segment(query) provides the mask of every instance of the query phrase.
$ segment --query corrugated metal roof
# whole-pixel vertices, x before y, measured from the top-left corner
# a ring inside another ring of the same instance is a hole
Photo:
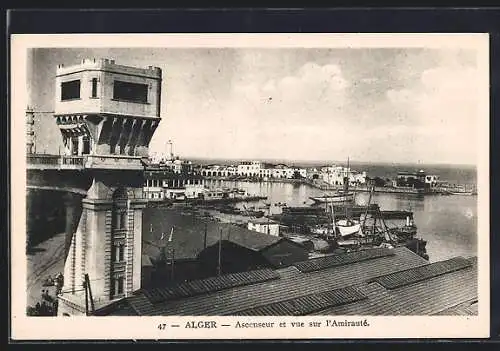
[[[280,279],[222,290],[215,292],[156,304],[154,310],[144,315],[231,315],[240,311],[278,302],[287,299],[297,298],[301,296],[342,288],[360,283],[378,276],[401,270],[428,264],[428,262],[404,247],[394,248],[394,255],[381,257],[376,259],[362,261],[303,274],[295,266],[276,270],[282,278]]]
[[[280,275],[275,271],[271,269],[262,269],[253,271],[233,273],[199,280],[185,282],[167,287],[144,290],[142,294],[154,304],[168,300],[172,300],[200,295],[234,287],[264,282],[271,280],[279,279]]]
[[[236,313],[235,315],[260,316],[268,315],[279,316],[302,316],[324,309],[328,307],[346,304],[368,298],[360,290],[353,287],[347,287],[345,288],[337,289],[308,295],[250,309]]]
[[[457,257],[448,260],[429,264],[425,266],[414,268],[404,271],[392,273],[378,278],[374,280],[388,289],[394,289],[437,276],[472,266],[472,263],[466,259],[461,257]]]
[[[332,307],[312,314],[319,315],[385,315],[389,316],[406,315],[434,315],[468,301],[478,300],[477,266],[474,266],[429,278],[415,283],[390,290],[385,288],[377,282],[367,283],[362,283],[356,287],[367,295],[367,299],[347,305]],[[468,315],[457,310],[455,314]]]
[[[281,278],[247,285],[234,287],[178,299],[152,303],[142,291],[136,296],[127,299],[138,315],[208,315],[292,315],[302,314],[325,315],[434,315],[449,309],[448,313],[461,314],[477,313],[477,303],[467,307],[456,307],[467,301],[478,300],[476,258],[465,260],[473,265],[472,266],[438,275],[393,289],[387,289],[374,280],[400,270],[407,274],[415,267],[429,266],[428,262],[404,247],[398,247],[393,250],[394,255],[365,260],[312,272],[303,273],[293,266],[275,270]],[[199,281],[188,282],[191,289],[204,289]],[[219,277],[224,282],[232,281],[236,278],[231,275]],[[328,295],[333,291],[342,291],[347,295]],[[213,281],[205,281],[211,287],[215,286]],[[166,294],[166,290],[160,289],[159,294]],[[178,289],[178,285],[171,288]]]
[[[154,307],[152,303],[145,296],[141,294],[127,298],[127,300],[129,304],[135,311],[139,316],[143,315],[147,315],[153,311]]]
[[[375,248],[371,249],[341,254],[312,259],[294,264],[301,272],[310,272],[332,267],[349,264],[351,263],[388,256],[394,255],[393,249],[383,248]]]
[[[470,316],[478,315],[478,304],[476,299],[474,299],[474,300],[463,303],[444,310],[437,313],[435,315],[457,316],[472,315]]]

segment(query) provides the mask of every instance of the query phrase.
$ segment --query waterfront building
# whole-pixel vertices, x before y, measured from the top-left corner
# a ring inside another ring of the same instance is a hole
[[[265,218],[255,218],[257,219],[252,219],[248,221],[247,226],[248,229],[254,231],[275,236],[279,236],[280,234],[280,224],[276,221]]]
[[[419,170],[418,172],[414,172],[400,171],[398,172],[396,177],[395,186],[400,187],[408,187],[422,190],[426,188],[426,172],[423,170]]]
[[[237,167],[237,174],[240,176],[250,177],[254,177],[259,176],[261,167],[262,167],[262,163],[259,161],[242,161]]]
[[[149,165],[145,171],[144,194],[147,199],[160,201],[166,199],[175,199],[194,198],[199,197],[204,190],[203,179],[199,174],[186,171],[178,172],[173,168],[166,165]]]
[[[200,173],[202,176],[209,177],[232,177],[238,174],[237,167],[233,166],[215,165],[208,165],[201,168]]]
[[[258,161],[242,161],[239,165],[235,166],[231,165],[230,166],[222,165],[208,165],[201,168],[200,174],[205,177],[217,177],[226,178],[235,176],[257,178],[264,180],[273,179],[282,179],[305,178],[307,177],[307,170],[303,168],[290,167],[282,164],[276,165],[271,164]]]
[[[366,179],[367,175],[365,171],[361,172],[356,171],[350,168],[339,166],[330,166],[326,167],[321,167],[321,175],[320,179],[329,184],[339,186],[344,186],[344,178],[348,177],[350,187],[362,184],[366,184]]]
[[[431,188],[429,189],[434,189],[438,187],[440,183],[440,180],[438,175],[429,175],[429,174],[425,176],[425,181],[426,187]]]

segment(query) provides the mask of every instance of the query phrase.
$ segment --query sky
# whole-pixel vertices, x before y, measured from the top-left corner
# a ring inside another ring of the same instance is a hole
[[[289,160],[353,160],[361,162],[477,164],[478,91],[480,87],[475,51],[462,49],[379,48],[150,48],[68,49],[62,48],[38,48],[30,51],[28,57],[28,89],[31,105],[38,111],[53,112],[55,70],[57,64],[74,65],[84,58],[113,58],[117,64],[145,67],[150,65],[162,68],[163,77],[162,90],[161,122],[150,144],[150,152],[164,152],[168,140],[172,140],[174,153],[184,158],[274,159]],[[59,132],[50,112],[37,116],[37,151],[58,152],[51,139],[60,141]]]

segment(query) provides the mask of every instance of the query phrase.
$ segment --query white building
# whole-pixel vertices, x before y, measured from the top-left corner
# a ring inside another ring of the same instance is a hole
[[[237,173],[239,176],[243,176],[250,177],[259,176],[262,165],[260,161],[242,161],[237,167]]]
[[[143,189],[145,198],[155,200],[163,200],[165,197],[163,185],[163,183],[161,179],[146,179],[145,182]]]
[[[237,167],[233,166],[215,165],[206,165],[208,166],[203,166],[201,169],[201,175],[207,177],[228,177],[237,175],[238,173]]]
[[[253,219],[248,222],[247,227],[250,230],[256,231],[262,233],[271,235],[275,236],[279,236],[279,223],[275,221],[265,218],[256,218],[258,219]]]
[[[439,176],[437,175],[426,175],[425,180],[425,182],[427,185],[428,183],[431,188],[438,187],[436,186],[440,183]]]
[[[332,185],[344,186],[344,177],[348,177],[349,181],[349,185],[353,186],[359,184],[366,184],[366,172],[358,172],[349,168],[340,166],[330,166],[321,168],[321,174],[320,178],[325,182]]]
[[[196,198],[200,198],[202,193],[204,193],[205,189],[204,185],[200,184],[191,184],[185,186],[185,197],[188,198],[192,199]]]
[[[307,178],[307,169],[303,168],[293,168],[281,164],[276,166],[265,164],[259,161],[243,161],[237,166],[210,165],[202,167],[201,171],[201,175],[207,177],[228,177],[237,175],[244,177],[257,177],[265,180],[273,178],[278,179],[293,179],[297,173],[303,178]]]

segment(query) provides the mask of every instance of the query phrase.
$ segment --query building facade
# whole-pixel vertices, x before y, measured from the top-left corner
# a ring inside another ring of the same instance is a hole
[[[268,164],[258,161],[242,161],[237,166],[213,165],[204,166],[201,170],[201,175],[205,177],[220,177],[224,178],[237,176],[239,177],[264,179],[282,179],[305,178],[307,177],[307,170],[304,168],[291,167],[281,164],[276,165]]]
[[[130,295],[141,287],[142,211],[146,204],[143,198],[144,163],[147,158],[149,142],[160,121],[161,69],[156,67],[137,68],[115,64],[114,60],[102,59],[86,59],[73,66],[59,65],[56,70],[55,89],[55,119],[64,141],[64,154],[73,156],[84,164],[84,172],[92,182],[86,196],[78,205],[70,196],[67,205],[67,234],[68,246],[65,260],[63,293],[59,295],[58,315],[75,315],[87,313],[86,308],[89,304],[88,293],[92,292],[92,305],[105,306]]]
[[[145,173],[144,191],[145,197],[149,200],[161,201],[167,199],[172,199],[199,198],[204,191],[203,180],[201,176],[193,172],[177,172],[173,169],[166,166],[154,166],[146,168]]]
[[[411,172],[401,171],[397,173],[397,177],[395,182],[395,186],[400,187],[407,187],[417,189],[424,189],[431,183],[427,183],[426,179],[427,175],[424,170],[420,170],[417,172]]]
[[[258,219],[253,219],[248,221],[247,226],[248,229],[254,231],[275,236],[279,236],[280,234],[280,226],[278,222],[265,218],[256,218]]]
[[[359,172],[354,170],[350,168],[339,166],[330,166],[321,168],[321,175],[320,179],[329,184],[332,185],[344,186],[344,179],[347,178],[350,186],[362,185],[366,184],[366,179],[367,175],[366,172]]]

